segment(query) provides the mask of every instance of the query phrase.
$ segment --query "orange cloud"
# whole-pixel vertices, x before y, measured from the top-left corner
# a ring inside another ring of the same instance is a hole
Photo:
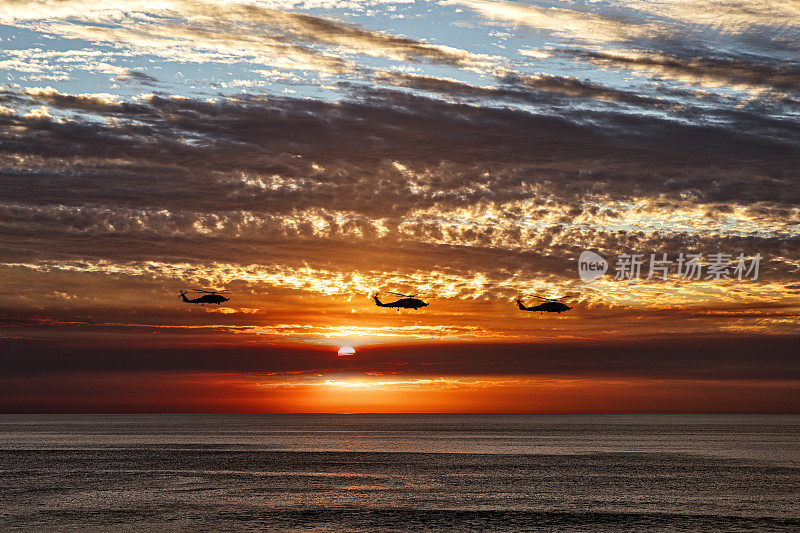
[[[287,380],[265,382],[260,377],[237,374],[94,373],[90,375],[47,378],[43,380],[10,379],[6,384],[11,394],[0,401],[0,412],[46,411],[51,412],[182,412],[345,413],[490,412],[494,413],[637,412],[795,412],[800,400],[800,382],[796,380],[769,381],[761,380],[724,381],[714,380],[692,380],[539,378],[508,376],[480,377],[430,377],[389,379],[385,376],[330,379],[303,382]]]

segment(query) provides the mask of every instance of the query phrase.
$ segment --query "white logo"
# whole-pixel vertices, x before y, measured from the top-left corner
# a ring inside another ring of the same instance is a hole
[[[582,281],[589,282],[600,278],[608,271],[608,263],[603,257],[591,251],[583,251],[579,257],[578,266],[579,275]]]
[[[708,254],[704,259],[701,253],[679,253],[677,258],[671,258],[668,253],[649,253],[649,262],[645,253],[623,253],[617,255],[615,280],[621,281],[661,279],[665,281],[669,278],[670,274],[682,280],[696,281],[701,280],[711,280],[718,281],[735,279],[739,281],[750,280],[754,281],[758,280],[762,256],[759,252],[749,256],[742,252],[736,254],[719,252]],[[579,257],[578,271],[581,281],[588,282],[596,280],[604,276],[609,268],[607,261],[597,253],[590,251],[583,251]]]

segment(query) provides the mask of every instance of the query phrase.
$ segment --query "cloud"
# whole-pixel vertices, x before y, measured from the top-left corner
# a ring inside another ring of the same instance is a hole
[[[368,371],[382,371],[388,374],[383,380],[403,381],[431,376],[431,372],[444,372],[444,376],[476,377],[501,376],[535,376],[539,378],[635,378],[739,380],[754,379],[780,381],[800,379],[800,368],[791,353],[791,346],[798,341],[795,336],[743,336],[738,338],[690,337],[667,339],[657,348],[646,342],[618,342],[610,340],[601,344],[581,342],[433,344],[394,346],[359,346],[357,358],[336,358],[334,347],[261,346],[159,346],[139,341],[122,347],[103,340],[85,342],[61,341],[1,340],[0,372],[4,378],[61,375],[84,371],[148,372],[169,371],[268,374],[260,376],[264,382],[288,381],[287,376],[297,376],[294,382],[301,385],[309,378],[335,379]],[[643,360],[641,354],[645,349],[651,356]]]
[[[336,390],[448,391],[533,391],[557,381],[559,398],[577,382],[648,383],[675,380],[682,394],[688,383],[735,382],[726,392],[762,379],[758,391],[791,391],[799,370],[793,357],[800,316],[800,174],[791,155],[800,151],[797,63],[791,59],[798,17],[789,3],[715,2],[717,17],[698,2],[523,3],[467,0],[386,9],[377,2],[187,1],[41,1],[0,3],[0,19],[13,37],[0,55],[7,82],[0,89],[0,273],[0,371],[20,395],[40,400],[53,383],[71,383],[65,402],[94,377],[143,387],[190,382],[207,392],[214,383],[233,383],[224,395],[252,394],[259,407],[265,395]],[[615,263],[617,253],[643,253],[645,275],[650,254],[723,253],[763,255],[759,280],[615,280],[611,275],[584,285],[577,276],[576,259],[587,248]],[[182,303],[177,291],[192,287],[229,288],[232,301],[214,309]],[[416,293],[432,304],[418,313],[375,307],[370,293]],[[521,312],[514,298],[561,297],[575,309],[558,317]],[[336,358],[335,348],[357,345],[356,359]],[[453,18],[449,31],[430,30],[441,15]]]
[[[426,173],[450,164],[460,175],[440,184],[452,187],[456,182],[477,184],[486,179],[485,172],[520,185],[520,176],[504,169],[534,165],[602,186],[605,193],[630,192],[631,185],[644,193],[651,184],[660,191],[671,188],[723,198],[727,184],[760,179],[760,188],[735,187],[741,201],[777,200],[790,193],[781,184],[792,183],[791,165],[778,155],[795,148],[794,135],[797,128],[788,122],[777,124],[741,110],[728,115],[729,124],[713,125],[635,116],[614,110],[564,111],[561,115],[451,103],[390,90],[359,90],[350,101],[328,102],[286,98],[245,96],[211,101],[151,95],[134,102],[123,102],[101,95],[66,95],[50,89],[32,89],[17,93],[5,92],[7,100],[29,97],[32,104],[87,111],[106,117],[105,123],[87,118],[65,122],[29,123],[22,117],[7,116],[4,120],[15,127],[6,133],[6,154],[44,158],[57,166],[67,154],[90,161],[109,157],[117,163],[115,172],[127,172],[138,164],[150,166],[154,186],[161,174],[186,173],[187,179],[216,185],[223,194],[239,194],[240,210],[267,196],[313,196],[316,189],[332,192],[335,187],[359,184],[377,169],[382,177],[380,194],[392,193],[393,187],[412,197],[407,178],[390,164],[396,160]],[[192,188],[178,195],[164,182],[163,196],[180,203]],[[579,84],[568,90],[595,92],[600,88]],[[62,151],[60,139],[73,139],[69,152]],[[206,210],[208,196],[190,200]],[[342,172],[348,178],[331,181],[331,173]],[[362,203],[362,193],[349,198],[354,203]],[[642,169],[648,169],[648,180],[637,177]],[[551,187],[570,188],[551,179]],[[716,181],[707,181],[705,172],[714,173]],[[467,170],[468,165],[480,165],[483,169]],[[475,94],[490,91],[469,89]]]
[[[307,69],[331,74],[356,69],[355,64],[341,56],[345,54],[361,54],[398,61],[429,62],[471,69],[488,69],[501,59],[444,45],[436,45],[405,37],[364,29],[354,24],[306,14],[235,2],[212,2],[174,0],[152,3],[134,1],[118,3],[100,3],[87,9],[81,2],[61,2],[53,10],[48,2],[37,2],[24,7],[13,2],[0,12],[0,19],[10,23],[26,25],[68,38],[115,44],[127,47],[139,54],[156,54],[175,60],[200,62],[214,60],[223,62],[248,61],[285,69]],[[144,73],[128,74],[128,78],[151,82]]]
[[[738,0],[684,0],[677,2],[666,1],[620,0],[619,4],[660,17],[667,17],[675,21],[712,28],[728,33],[739,34],[753,31],[762,28],[769,28],[774,39],[791,38],[791,33],[800,29],[800,7],[791,0],[777,0],[765,3],[755,3]]]
[[[603,51],[581,50],[559,50],[558,53],[586,60],[603,67],[624,69],[678,81],[688,84],[712,87],[737,88],[770,88],[781,90],[796,91],[800,90],[800,65],[767,57],[749,56],[710,57],[696,56],[682,57],[651,51]]]
[[[549,75],[544,73],[526,74],[511,70],[498,70],[496,76],[501,85],[485,87],[467,84],[456,80],[417,75],[408,73],[382,72],[375,76],[376,80],[389,83],[395,86],[411,88],[474,100],[481,99],[493,101],[501,101],[543,106],[565,106],[574,104],[575,100],[589,101],[616,102],[650,108],[668,109],[676,105],[661,99],[644,97],[632,92],[613,89],[605,86],[571,77]],[[570,98],[569,103],[562,103],[554,99],[554,95]]]
[[[104,63],[99,63],[98,66],[101,71],[113,75],[115,81],[124,81],[131,80],[142,85],[152,86],[158,82],[158,79],[143,72]]]
[[[521,25],[547,32],[552,35],[578,42],[605,43],[655,42],[667,45],[681,37],[687,40],[702,41],[709,30],[737,36],[746,36],[764,47],[781,43],[790,46],[799,26],[800,13],[795,2],[784,0],[757,5],[745,1],[717,0],[710,3],[702,0],[668,1],[620,0],[605,4],[571,5],[567,7],[549,2],[530,4],[506,1],[474,0],[443,0],[441,5],[461,5],[478,12],[488,19],[503,21],[514,26]]]
[[[303,258],[340,262],[344,270],[366,259],[389,271],[398,258],[436,270],[438,265],[456,265],[466,284],[481,270],[495,282],[522,263],[529,274],[513,283],[526,283],[538,275],[557,276],[584,247],[614,254],[631,249],[672,252],[694,249],[761,252],[777,259],[767,276],[778,281],[795,274],[793,244],[797,234],[796,174],[782,155],[792,145],[789,139],[770,139],[750,129],[736,130],[655,119],[633,119],[618,112],[583,112],[563,117],[443,101],[384,90],[364,90],[348,101],[332,103],[288,98],[247,97],[206,100],[149,95],[130,101],[104,94],[69,95],[49,88],[6,91],[2,97],[21,111],[4,115],[5,201],[0,229],[8,246],[1,253],[7,263],[81,257],[105,242],[103,258],[116,261],[152,259],[172,263],[178,258],[218,261],[221,248],[234,264],[260,263],[273,244],[294,243],[282,252],[279,260],[296,267]],[[431,83],[436,89],[480,96],[496,90],[406,75],[400,81]],[[342,246],[360,249],[359,259],[341,259]],[[45,104],[52,119],[39,112]]]
[[[489,19],[501,20],[515,25],[522,25],[547,31],[555,35],[572,39],[591,41],[623,41],[655,34],[660,30],[652,23],[630,19],[627,22],[616,18],[590,12],[571,9],[549,4],[544,6],[503,1],[477,0],[443,0],[441,5],[461,5],[477,11]]]

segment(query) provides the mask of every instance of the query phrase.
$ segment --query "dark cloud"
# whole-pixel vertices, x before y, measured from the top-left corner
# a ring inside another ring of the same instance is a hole
[[[239,345],[235,347],[220,345],[186,347],[185,343],[165,341],[144,341],[139,337],[130,337],[130,344],[121,347],[118,342],[94,340],[59,341],[0,339],[0,357],[2,378],[47,376],[86,371],[109,372],[205,372],[251,374],[265,376],[304,374],[308,377],[336,373],[358,374],[367,371],[379,371],[409,376],[423,376],[435,373],[464,376],[516,376],[693,379],[738,380],[800,380],[800,367],[793,353],[799,339],[795,336],[764,336],[659,338],[642,341],[565,342],[555,343],[484,344],[480,343],[359,347],[357,359],[335,358],[334,348]]]
[[[95,96],[64,95],[50,90],[5,93],[6,99],[88,114],[64,119],[17,115],[3,116],[4,192],[0,230],[4,235],[6,260],[98,257],[97,242],[105,243],[99,256],[116,261],[166,260],[198,262],[221,259],[248,264],[278,261],[297,266],[310,258],[337,265],[342,271],[357,264],[341,250],[356,247],[376,266],[390,270],[399,263],[425,269],[451,264],[463,275],[480,269],[494,279],[520,269],[532,275],[564,272],[584,247],[612,255],[631,249],[670,252],[723,249],[791,258],[796,257],[796,238],[789,236],[798,200],[797,174],[786,154],[797,149],[792,138],[762,135],[742,118],[742,130],[600,111],[548,116],[519,110],[453,103],[387,90],[361,89],[352,99],[333,103],[285,98],[245,97],[204,101],[155,95],[132,103]],[[644,200],[655,210],[688,209],[701,202],[724,213],[726,205],[751,206],[746,218],[764,226],[753,236],[687,230],[671,233],[670,227],[610,229],[602,227],[619,214],[602,207],[612,201]],[[475,216],[494,207],[503,211],[498,221],[461,220],[457,225],[447,223],[455,209],[466,209]],[[414,77],[403,79],[437,85],[437,89],[482,95],[489,89]],[[778,280],[797,275],[790,263],[777,263],[764,274]],[[291,249],[270,250],[291,241]]]
[[[622,103],[652,109],[663,109],[668,110],[677,104],[660,99],[641,96],[632,92],[612,89],[593,82],[579,80],[573,77],[556,76],[544,74],[526,75],[511,71],[507,71],[496,78],[501,85],[494,87],[486,87],[471,85],[453,80],[404,73],[382,72],[375,77],[376,80],[400,87],[407,87],[419,90],[476,100],[480,99],[501,102],[510,102],[531,105],[561,106],[573,104],[576,100]],[[565,101],[559,101],[558,97],[563,97]]]
[[[375,169],[375,165],[391,160],[434,168],[442,163],[479,165],[550,164],[563,170],[606,164],[623,170],[684,171],[689,163],[695,173],[712,167],[761,168],[763,173],[792,167],[775,155],[799,149],[792,136],[770,136],[741,114],[742,129],[705,125],[692,125],[676,121],[599,111],[576,112],[562,117],[535,114],[519,110],[479,107],[445,102],[386,90],[363,90],[357,100],[329,103],[318,101],[249,97],[210,102],[154,96],[144,103],[126,104],[48,94],[31,95],[34,100],[69,109],[92,110],[123,121],[113,125],[82,121],[59,122],[15,116],[3,118],[14,133],[5,135],[6,153],[48,157],[58,163],[69,157],[81,159],[124,157],[123,162],[153,167],[170,163],[171,170],[201,170],[205,174],[234,171],[276,174],[291,178],[309,174],[311,162]],[[320,183],[333,178],[323,173],[309,178]],[[125,164],[116,164],[115,171],[127,171]],[[59,141],[71,138],[70,146]]]
[[[800,91],[800,64],[796,61],[743,53],[735,55],[709,55],[709,51],[694,55],[691,50],[683,51],[681,56],[648,50],[617,53],[576,49],[568,50],[560,49],[557,53],[606,67],[643,71],[657,77],[663,77],[698,85],[729,86],[743,85],[753,87],[761,87],[792,91]]]
[[[122,81],[132,81],[145,86],[155,86],[158,82],[157,78],[143,72],[131,69],[125,69],[125,71],[116,76],[116,79]]]

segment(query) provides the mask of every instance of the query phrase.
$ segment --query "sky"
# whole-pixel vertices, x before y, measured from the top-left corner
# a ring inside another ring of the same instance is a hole
[[[800,7],[794,0],[512,1],[256,0],[1,0],[0,10],[0,412],[797,412],[800,395]],[[217,307],[185,304],[178,293],[192,288],[227,290],[231,300]],[[369,296],[392,300],[391,292],[418,295],[431,305],[418,311],[378,308]],[[523,312],[514,301],[537,305],[537,297],[559,298],[574,309],[562,314]],[[605,276],[581,279],[578,258],[591,250],[609,263]],[[677,270],[693,254],[699,254],[699,280]],[[641,254],[640,276],[626,269],[626,257]],[[342,345],[356,348],[353,356],[338,357]]]

